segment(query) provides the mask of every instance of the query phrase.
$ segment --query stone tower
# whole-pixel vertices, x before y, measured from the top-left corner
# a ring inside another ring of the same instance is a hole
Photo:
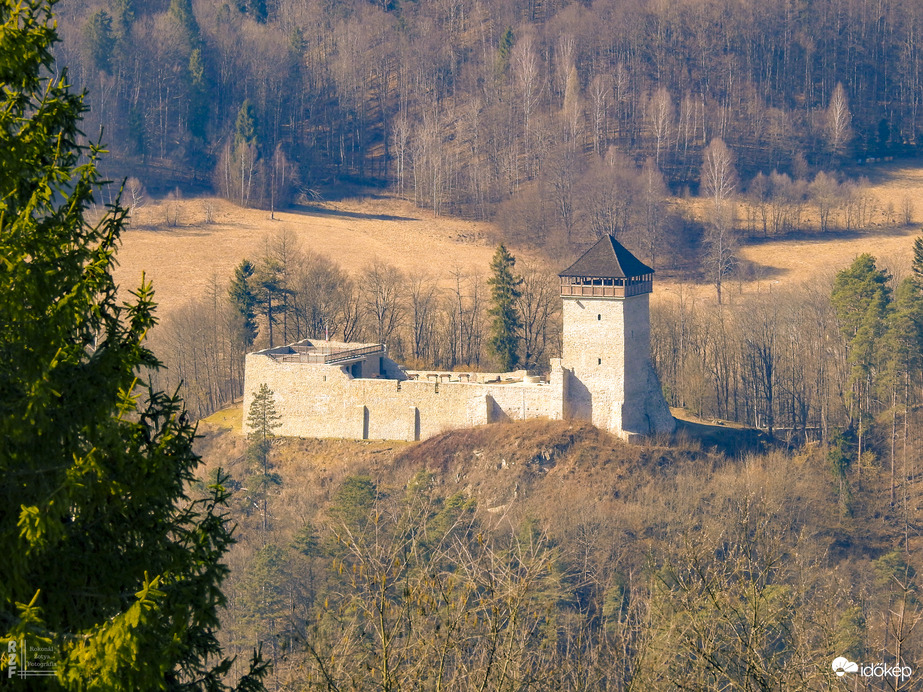
[[[674,431],[675,424],[650,361],[650,335],[649,302],[654,271],[635,257],[611,236],[602,238],[571,266],[560,274],[564,326],[562,364],[569,372],[564,417],[586,420],[625,439]]]

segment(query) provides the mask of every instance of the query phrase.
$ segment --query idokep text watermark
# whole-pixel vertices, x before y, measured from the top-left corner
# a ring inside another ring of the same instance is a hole
[[[850,661],[844,657],[838,657],[833,660],[831,667],[838,677],[842,677],[847,674],[856,674],[861,677],[872,678],[894,678],[903,682],[913,675],[913,669],[908,665],[889,665],[884,663],[868,664],[860,664]]]

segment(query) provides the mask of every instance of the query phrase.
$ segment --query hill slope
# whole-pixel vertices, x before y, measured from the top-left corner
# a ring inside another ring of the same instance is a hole
[[[777,451],[734,458],[701,451],[695,444],[630,446],[590,426],[558,421],[532,421],[453,431],[420,443],[320,440],[281,440],[272,453],[267,530],[262,528],[254,491],[259,470],[247,465],[243,438],[228,429],[204,423],[201,449],[212,469],[220,463],[230,469],[239,542],[230,558],[229,608],[223,629],[230,649],[244,652],[258,639],[270,643],[279,685],[300,688],[324,679],[346,687],[356,672],[386,657],[391,675],[407,679],[437,675],[448,689],[468,689],[464,680],[498,670],[483,655],[501,643],[503,669],[544,682],[535,689],[569,689],[572,676],[590,676],[593,689],[708,689],[715,673],[695,663],[717,656],[728,663],[720,679],[741,684],[755,664],[775,679],[825,689],[832,655],[893,657],[895,579],[906,581],[906,555],[898,549],[903,533],[898,509],[887,507],[885,467],[865,468],[861,480],[850,474],[852,512],[845,515],[824,452],[813,448],[793,456]],[[915,632],[901,643],[906,658],[923,652],[920,636]],[[833,652],[847,634],[858,648]],[[382,640],[386,632],[403,632],[399,638]],[[784,639],[786,656],[774,655]]]

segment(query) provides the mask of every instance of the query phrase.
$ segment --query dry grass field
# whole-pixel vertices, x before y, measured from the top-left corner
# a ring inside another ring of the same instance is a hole
[[[151,203],[135,212],[131,227],[123,236],[116,278],[123,290],[136,287],[143,271],[153,281],[161,317],[190,299],[203,295],[214,276],[224,284],[232,275],[235,267],[244,257],[254,260],[263,254],[267,242],[277,233],[289,230],[305,249],[325,255],[353,274],[376,260],[387,262],[410,274],[427,273],[447,280],[456,267],[467,273],[486,273],[494,250],[492,224],[436,216],[403,200],[376,197],[338,202],[326,202],[277,213],[272,221],[268,211],[241,208],[220,199],[206,198]],[[176,213],[176,226],[165,223],[172,206]]]
[[[809,231],[801,235],[766,241],[758,240],[743,244],[738,254],[748,265],[745,277],[730,276],[725,286],[725,295],[731,302],[737,296],[755,293],[763,293],[816,281],[831,282],[836,272],[844,268],[862,253],[870,253],[878,259],[879,266],[886,268],[899,280],[910,272],[913,241],[923,225],[923,161],[913,166],[902,163],[877,164],[860,170],[869,180],[868,192],[872,201],[871,226],[860,232],[833,232],[823,235],[811,228],[817,228],[817,219],[809,209],[803,218]],[[655,284],[655,298],[675,298],[682,291],[686,296],[707,302],[715,302],[715,288],[709,284],[695,284],[667,279]],[[905,200],[909,200],[912,207],[912,225],[903,225],[898,218]]]
[[[124,234],[116,277],[123,289],[135,288],[143,271],[153,281],[162,316],[205,291],[214,276],[224,284],[242,259],[260,257],[269,238],[282,231],[291,231],[304,248],[327,256],[353,274],[376,260],[387,262],[410,274],[428,273],[447,283],[453,270],[486,274],[494,248],[496,228],[490,223],[435,216],[429,211],[415,208],[411,203],[384,195],[336,202],[321,202],[275,214],[275,220],[264,210],[243,209],[225,201],[212,198],[151,202],[135,212],[132,228]],[[896,163],[867,168],[877,211],[871,228],[862,233],[812,235],[746,244],[739,254],[751,264],[747,277],[731,279],[726,287],[727,297],[771,290],[831,276],[865,251],[873,254],[899,278],[909,272],[912,240],[923,221],[923,167],[909,168]],[[665,297],[682,290],[706,301],[714,299],[714,289],[708,285],[692,285],[673,280],[661,280],[655,290]],[[898,209],[907,197],[914,203],[914,226],[907,227],[888,222],[887,208]],[[519,248],[513,248],[519,259],[537,261],[537,257]],[[167,216],[175,216],[175,225],[166,223]]]
[[[919,226],[907,228],[877,228],[867,232],[796,238],[748,244],[740,248],[738,255],[750,264],[745,279],[732,274],[725,282],[723,293],[726,300],[732,303],[740,297],[758,293],[768,293],[800,285],[819,282],[831,286],[836,273],[847,266],[860,254],[869,253],[876,257],[878,266],[888,269],[898,282],[910,273],[913,240],[919,233]],[[716,302],[716,290],[710,283],[692,283],[668,279],[655,283],[654,300],[677,299],[680,294],[706,304]]]
[[[869,168],[871,186],[867,189],[874,202],[871,227],[865,233],[837,234],[831,238],[819,235],[813,238],[791,239],[776,242],[748,245],[741,253],[743,258],[766,268],[767,279],[788,283],[803,283],[820,274],[841,269],[858,255],[867,252],[874,255],[899,278],[910,270],[911,245],[923,222],[923,168],[917,167],[910,168],[892,163]],[[899,216],[902,205],[907,198],[911,201],[913,225],[909,226],[899,225],[895,215]]]

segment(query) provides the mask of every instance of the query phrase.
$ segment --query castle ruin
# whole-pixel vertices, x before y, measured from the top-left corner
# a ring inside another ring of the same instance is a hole
[[[447,430],[504,421],[537,418],[586,420],[627,440],[673,431],[675,426],[650,361],[649,299],[654,271],[636,258],[611,236],[605,236],[560,275],[563,310],[563,357],[553,359],[546,379],[522,371],[503,373],[427,371],[406,370],[388,356],[386,345],[307,340],[246,355],[244,411],[248,411],[255,392],[265,383],[274,393],[275,408],[280,417],[280,436],[421,441]]]

